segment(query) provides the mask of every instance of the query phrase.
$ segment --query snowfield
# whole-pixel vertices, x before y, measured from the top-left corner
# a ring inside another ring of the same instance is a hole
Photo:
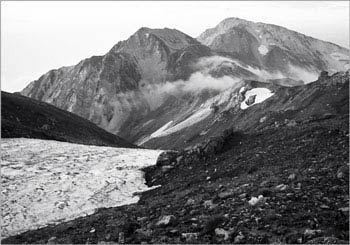
[[[259,53],[264,56],[265,55],[268,53],[268,48],[264,45],[260,45],[258,48]]]
[[[48,225],[70,220],[93,213],[96,208],[118,206],[137,202],[140,198],[132,193],[140,192],[150,189],[145,184],[143,173],[140,168],[156,164],[157,158],[162,151],[157,150],[135,149],[91,146],[45,140],[17,138],[19,139],[2,139],[1,144],[2,205],[2,237],[6,237]]]
[[[266,88],[253,88],[255,89],[248,90],[245,94],[245,99],[241,104],[240,106],[242,110],[244,110],[251,106],[256,104],[261,103],[270,97],[274,95],[274,93],[270,90]],[[247,105],[246,101],[247,102],[249,98],[249,97],[253,96],[256,95],[256,97],[254,103],[250,105]]]

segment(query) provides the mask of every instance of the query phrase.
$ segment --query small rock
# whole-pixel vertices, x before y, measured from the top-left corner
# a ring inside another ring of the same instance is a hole
[[[168,232],[173,235],[179,234],[178,233],[179,231],[177,229],[173,229]]]
[[[45,125],[42,125],[40,129],[45,130],[49,130],[50,128],[51,127],[47,124],[43,124]]]
[[[288,180],[294,180],[296,178],[296,174],[294,173],[293,173],[289,175]]]
[[[287,189],[288,185],[282,184],[279,185],[274,188],[279,191],[283,191]]]
[[[187,243],[188,242],[198,240],[199,234],[200,233],[183,233],[182,232],[181,237],[185,239]]]
[[[224,199],[232,196],[235,194],[231,191],[225,191],[218,194],[218,196],[219,198]]]
[[[242,243],[244,241],[245,237],[245,236],[240,233],[240,235],[238,235],[234,238],[234,242],[232,243],[238,244]]]
[[[297,125],[297,122],[294,120],[290,120],[289,122],[288,120],[287,126],[289,127],[293,127]]]
[[[191,198],[189,198],[186,203],[185,206],[191,206],[195,204],[195,200]]]
[[[337,209],[341,211],[343,211],[341,212],[348,213],[350,211],[349,207],[345,207]]]
[[[262,123],[266,121],[267,117],[268,116],[263,116],[265,117],[260,118],[259,122]]]
[[[245,193],[241,194],[240,193],[239,198],[241,198],[242,199],[247,197],[247,194]]]
[[[249,105],[247,106],[254,104],[255,103],[256,95],[251,95],[251,97],[250,95],[246,101],[245,100],[246,105]]]
[[[90,231],[90,233],[94,233],[96,231],[95,228],[92,228]]]
[[[264,196],[262,195],[257,196],[259,197],[252,197],[251,200],[248,201],[248,202],[251,206],[255,206],[256,205],[264,202]]]
[[[181,161],[182,161],[183,157],[184,156],[180,156],[176,158],[176,161],[178,165]]]
[[[337,171],[337,178],[340,179],[348,179],[349,175],[349,166],[345,165],[347,166],[344,166],[340,167]]]
[[[304,232],[304,235],[307,236],[314,236],[321,233],[323,231],[319,230],[306,229]]]
[[[47,244],[53,244],[57,243],[56,240],[57,238],[53,236],[54,237],[49,238],[47,242]]]
[[[261,187],[268,186],[266,185],[270,182],[267,180],[265,180],[261,182],[260,185]]]
[[[123,244],[125,243],[125,236],[124,232],[120,232],[118,236],[118,243]]]
[[[57,206],[59,209],[63,209],[66,205],[66,203],[61,201],[62,202],[58,202],[57,205]]]
[[[173,215],[164,215],[166,216],[162,216],[158,222],[157,221],[156,226],[163,227],[174,224],[176,221],[176,217]]]
[[[217,227],[226,220],[224,216],[220,215],[219,215],[211,217],[204,225],[204,227],[202,233],[202,234],[206,234],[212,232],[214,232]]]
[[[330,207],[324,204],[323,204],[319,207],[322,209],[329,209]]]
[[[215,230],[215,234],[218,236],[224,236],[224,240],[228,240],[229,239],[231,234],[230,232],[225,230],[221,228],[216,228]]]
[[[162,166],[161,170],[163,173],[167,173],[168,172],[175,167],[171,166],[172,165],[164,165],[166,166]]]
[[[141,240],[148,240],[150,239],[152,235],[152,231],[149,229],[137,229],[136,228],[135,233],[139,235]]]
[[[217,207],[218,205],[219,204],[214,204],[212,200],[208,200],[204,202],[204,207],[209,209],[213,209]]]
[[[147,220],[149,218],[147,217],[138,217],[137,220],[138,222],[142,222]]]
[[[295,188],[295,189],[300,190],[301,188],[301,183],[299,182]]]
[[[207,176],[206,180],[210,180],[212,178],[209,176]]]
[[[331,186],[330,191],[334,193],[341,192],[342,190],[340,186],[338,185],[336,185],[332,187]]]

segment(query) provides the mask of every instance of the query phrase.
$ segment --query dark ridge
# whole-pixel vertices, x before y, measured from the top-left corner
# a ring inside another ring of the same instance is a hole
[[[136,148],[136,146],[119,137],[108,132],[100,128],[91,122],[76,115],[53,106],[47,103],[39,101],[17,94],[13,94],[1,91],[1,138],[32,138],[61,141],[81,144],[119,147]]]

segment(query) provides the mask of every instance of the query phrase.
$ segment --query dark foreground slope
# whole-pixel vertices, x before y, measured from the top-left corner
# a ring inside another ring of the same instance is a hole
[[[278,125],[247,133],[232,132],[226,134],[224,144],[220,150],[207,155],[194,151],[182,154],[182,158],[170,166],[157,166],[146,169],[146,177],[149,185],[163,185],[143,194],[138,204],[98,210],[95,214],[58,225],[44,228],[4,239],[2,243],[116,243],[262,243],[349,243],[349,183],[348,174],[349,152],[349,121],[347,111],[339,115],[314,117],[288,125],[283,125],[282,114]],[[250,205],[249,200],[262,194],[265,199],[254,205]],[[159,222],[164,216],[170,219]]]
[[[74,143],[93,145],[99,145],[119,147],[137,147],[121,138],[105,131],[89,121],[69,112],[57,108],[49,104],[25,97],[18,94],[12,94],[1,91],[1,137],[6,138],[16,138],[20,137],[29,138],[35,138],[62,141]]]

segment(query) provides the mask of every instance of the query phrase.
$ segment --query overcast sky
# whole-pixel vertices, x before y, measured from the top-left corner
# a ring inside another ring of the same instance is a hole
[[[338,2],[313,1],[307,2],[275,1],[263,2],[215,1],[199,2],[177,1],[159,2],[110,2],[93,1],[87,2],[56,2],[43,1],[37,2],[18,1],[20,2],[1,1],[1,90],[12,92],[21,90],[30,82],[37,79],[49,70],[76,64],[83,59],[95,55],[103,55],[118,41],[126,39],[141,27],[160,28],[175,28],[195,38],[206,29],[213,27],[225,18],[236,17],[258,22],[270,23],[282,26],[322,40],[329,41],[340,45],[349,48],[349,5],[348,1]]]

